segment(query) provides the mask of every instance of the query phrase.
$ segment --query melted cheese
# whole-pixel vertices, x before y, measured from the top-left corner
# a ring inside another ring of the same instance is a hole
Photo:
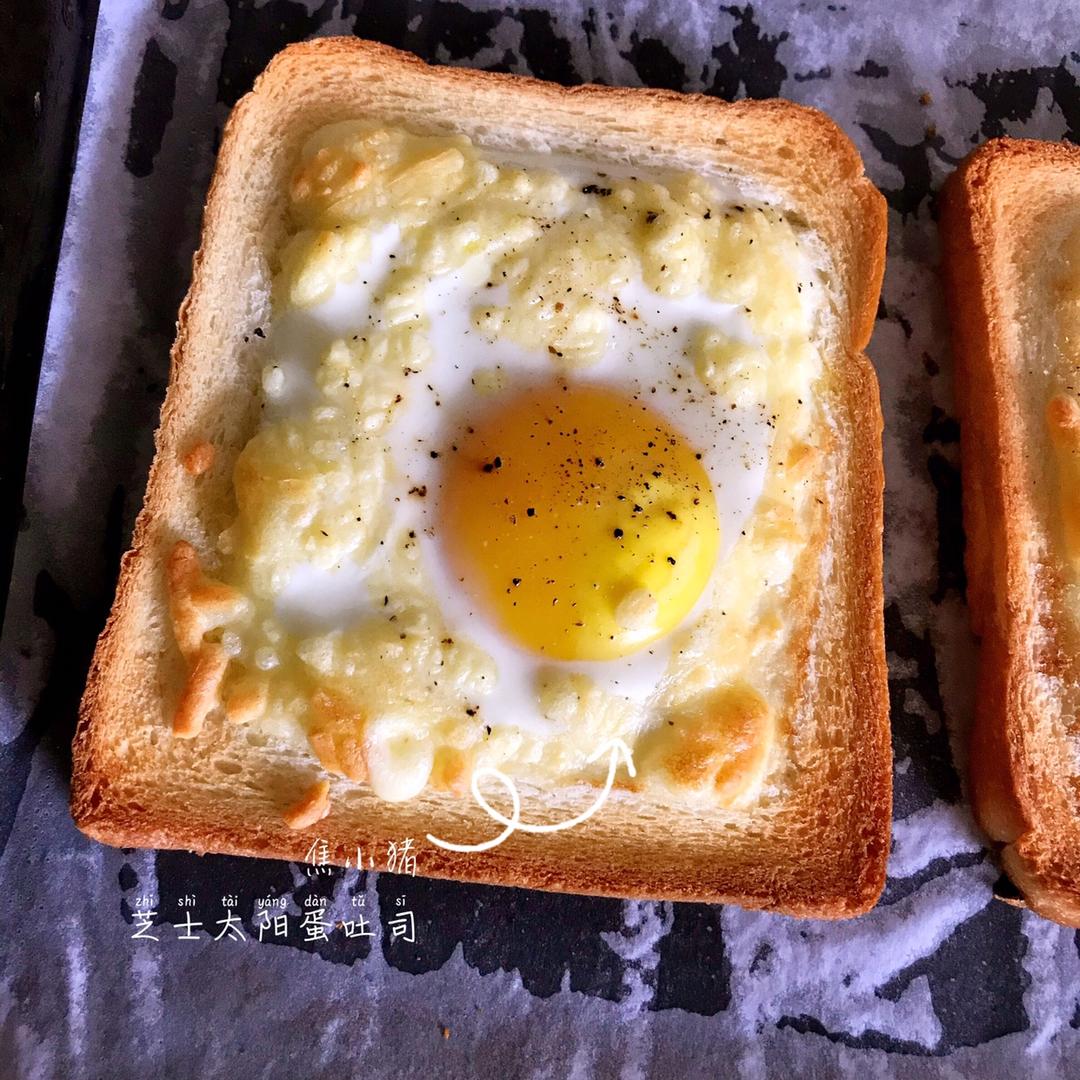
[[[784,657],[802,553],[814,550],[823,526],[823,415],[819,401],[821,285],[804,236],[779,210],[739,201],[700,176],[596,173],[580,162],[494,159],[462,138],[434,138],[349,122],[318,132],[302,153],[291,187],[294,232],[280,253],[264,420],[235,466],[237,520],[221,537],[226,582],[251,600],[251,617],[230,631],[229,652],[240,675],[259,673],[266,704],[250,721],[283,736],[305,735],[327,770],[369,783],[383,799],[411,799],[429,784],[458,791],[473,767],[492,764],[541,785],[593,777],[588,761],[603,739],[622,737],[640,758],[639,782],[671,798],[708,798],[730,806],[751,804],[781,774],[785,755],[778,722],[794,681]],[[438,502],[444,460],[469,417],[496,408],[507,386],[556,376],[600,383],[656,409],[699,454],[715,500],[721,542],[714,566],[689,614],[659,641],[614,660],[551,661],[520,645],[456,580],[445,559]]]

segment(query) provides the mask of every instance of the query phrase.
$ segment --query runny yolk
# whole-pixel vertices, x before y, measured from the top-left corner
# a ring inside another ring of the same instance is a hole
[[[572,660],[608,659],[629,654],[673,629],[691,609],[710,578],[718,550],[719,532],[714,496],[701,458],[660,415],[643,403],[600,385],[557,383],[499,394],[483,417],[467,427],[446,459],[440,506],[441,533],[451,569],[469,594],[500,627],[525,647],[552,658]]]

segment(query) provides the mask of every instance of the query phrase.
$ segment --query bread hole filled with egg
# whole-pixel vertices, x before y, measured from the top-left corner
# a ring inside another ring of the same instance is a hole
[[[237,511],[221,542],[222,580],[249,600],[251,610],[230,631],[229,686],[259,687],[233,706],[251,731],[303,738],[326,775],[392,801],[413,800],[429,789],[465,794],[473,770],[489,766],[542,787],[603,780],[607,762],[590,760],[611,739],[623,739],[641,764],[634,786],[664,799],[698,798],[706,787],[734,807],[766,797],[783,782],[783,714],[798,677],[782,659],[792,644],[777,613],[807,600],[826,496],[815,439],[821,425],[820,274],[804,229],[767,199],[751,200],[720,179],[619,166],[601,170],[579,158],[486,152],[462,136],[440,137],[350,122],[317,131],[303,151],[291,187],[291,232],[278,258],[261,424],[233,471]]]

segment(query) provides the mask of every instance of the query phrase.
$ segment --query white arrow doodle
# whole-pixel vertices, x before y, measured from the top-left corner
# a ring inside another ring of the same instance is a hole
[[[610,752],[609,770],[604,788],[591,806],[573,818],[552,824],[531,824],[520,821],[521,806],[519,794],[513,781],[505,774],[492,767],[481,767],[472,774],[471,789],[476,803],[496,822],[504,826],[503,832],[490,840],[474,844],[458,844],[445,841],[428,833],[427,838],[430,843],[446,850],[465,853],[489,850],[499,845],[516,831],[532,833],[549,833],[571,828],[582,823],[599,811],[609,796],[612,789],[620,758],[625,760],[630,777],[637,776],[631,750],[623,740],[616,738],[604,743],[589,759],[589,763],[597,761],[606,753]],[[480,781],[488,777],[495,778],[504,788],[512,801],[512,815],[508,818],[491,806],[480,790]]]

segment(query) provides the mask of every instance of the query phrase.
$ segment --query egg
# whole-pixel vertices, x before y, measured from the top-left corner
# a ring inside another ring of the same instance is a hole
[[[686,754],[700,744],[721,761],[715,741],[664,737],[665,717],[694,715],[694,701],[753,700],[768,741],[775,732],[771,706],[746,683],[748,659],[764,635],[761,597],[780,597],[804,537],[795,526],[782,541],[778,523],[804,514],[804,488],[778,475],[778,455],[808,436],[817,371],[815,271],[792,226],[770,208],[735,203],[719,182],[612,168],[602,173],[578,160],[481,155],[465,141],[335,124],[312,143],[293,186],[301,227],[282,251],[274,293],[277,310],[263,375],[263,424],[236,464],[238,518],[221,538],[239,583],[254,595],[263,621],[244,640],[241,660],[274,639],[278,693],[264,725],[311,727],[311,695],[331,695],[337,735],[363,738],[372,787],[383,799],[411,799],[429,783],[450,787],[483,761],[532,775],[575,776],[606,738],[643,739],[656,775],[683,787],[702,772]],[[771,759],[764,743],[754,755],[754,782],[724,788],[754,795]],[[731,610],[734,638],[717,624]]]
[[[627,655],[671,630],[692,608],[712,572],[719,543],[714,495],[699,453],[650,406],[598,383],[574,383],[564,380],[505,391],[465,431],[448,457],[439,494],[439,526],[453,574],[511,638],[544,656],[562,660],[601,660]]]

